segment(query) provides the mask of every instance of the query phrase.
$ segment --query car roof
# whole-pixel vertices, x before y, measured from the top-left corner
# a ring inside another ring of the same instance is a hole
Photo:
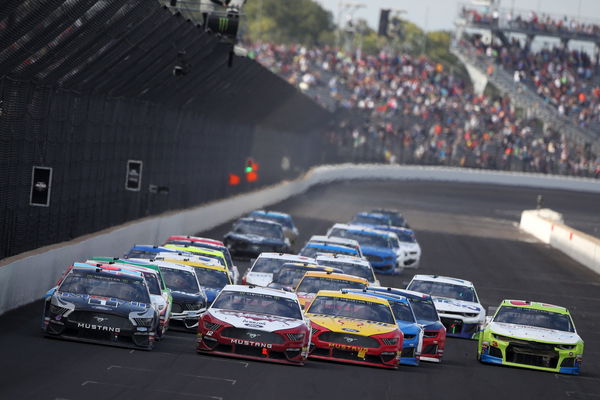
[[[395,233],[389,231],[385,231],[376,229],[363,225],[349,224],[344,224],[338,223],[333,225],[330,229],[344,229],[350,231],[363,232],[375,235],[397,237]]]
[[[369,287],[364,289],[349,289],[347,290],[356,293],[362,293],[383,298],[387,299],[389,301],[400,302],[411,305],[407,297],[400,295],[388,292],[384,292],[369,290]]]
[[[317,271],[310,271],[305,274],[304,278],[305,277],[318,277],[334,279],[339,280],[343,280],[357,282],[368,284],[368,280],[363,278],[352,275],[336,273],[325,272]]]
[[[226,268],[214,260],[211,259],[212,263],[201,262],[197,262],[192,260],[177,260],[169,259],[165,258],[164,261],[178,264],[185,265],[197,268],[202,268],[216,270],[221,271],[227,273],[228,271]]]
[[[288,292],[278,289],[264,287],[260,287],[252,285],[227,285],[223,287],[222,291],[230,291],[246,293],[256,293],[275,296],[294,300],[298,301],[297,295],[292,292]]]
[[[135,259],[131,259],[133,260],[146,261],[154,265],[161,267],[174,269],[187,271],[193,273],[194,271],[193,267],[185,265],[172,262],[168,262],[163,260],[153,260]]]
[[[500,307],[507,306],[524,308],[540,310],[562,314],[570,314],[567,308],[564,307],[546,303],[529,301],[521,300],[514,300],[506,299],[501,302]]]
[[[359,247],[360,245],[358,241],[354,239],[345,238],[334,236],[316,235],[310,236],[309,242],[324,242],[354,247]]]
[[[223,256],[224,258],[224,254],[223,251],[215,249],[209,249],[207,248],[188,245],[175,245],[169,244],[165,246],[172,246],[167,248],[185,251],[192,253],[207,254],[218,256]]]
[[[389,216],[383,214],[378,212],[360,212],[355,215],[356,216],[371,217],[381,219],[389,220]]]
[[[168,251],[170,251],[168,249],[163,246],[155,245],[139,245],[137,244],[133,246],[127,251],[129,252],[133,250],[137,250],[153,252]]]
[[[369,286],[369,289],[373,291],[379,291],[389,293],[398,294],[405,297],[409,298],[420,299],[432,299],[431,295],[406,289],[402,289],[387,287],[381,287]]]
[[[358,265],[368,267],[372,267],[369,261],[358,257],[346,255],[342,255],[336,254],[332,255],[326,254],[321,255],[317,255],[316,259],[318,264],[319,260],[324,261],[329,261],[347,264]]]
[[[316,263],[315,259],[310,257],[301,256],[296,254],[282,253],[262,252],[256,259],[263,258],[268,258],[285,260],[294,261],[298,261],[304,263]]]
[[[315,299],[320,296],[334,297],[350,299],[359,300],[375,303],[388,305],[389,307],[389,302],[385,299],[370,295],[362,293],[356,293],[343,289],[340,291],[324,290],[320,290],[316,295]]]
[[[167,238],[167,241],[171,240],[175,241],[186,240],[194,242],[198,242],[217,245],[224,246],[223,242],[215,239],[209,238],[201,237],[186,235],[172,235]]]
[[[263,224],[267,224],[269,225],[283,227],[280,223],[270,220],[257,218],[251,217],[244,217],[237,220],[236,223],[241,222],[257,222]]]
[[[250,212],[250,215],[256,214],[283,218],[292,218],[289,214],[281,212],[276,211],[264,210],[255,210]]]
[[[452,284],[461,286],[473,288],[474,286],[472,282],[462,279],[444,276],[434,275],[428,275],[418,274],[413,277],[412,281],[413,280],[425,281],[434,282],[439,282],[448,284]]]
[[[126,275],[129,277],[144,280],[143,276],[141,272],[127,269],[116,266],[100,265],[100,266],[77,262],[73,264],[72,270],[93,271],[100,273],[106,273],[112,275]]]
[[[123,268],[129,270],[146,273],[151,273],[157,275],[160,273],[157,270],[147,267],[140,265],[129,264],[117,261],[109,261],[103,262],[105,261],[86,260],[85,263],[93,266],[99,266],[103,267],[108,266],[114,266],[119,268]]]

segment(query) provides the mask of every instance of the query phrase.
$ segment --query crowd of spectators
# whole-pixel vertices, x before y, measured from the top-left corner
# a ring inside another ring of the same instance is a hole
[[[540,33],[538,34],[571,35],[592,39],[596,39],[600,38],[600,24],[592,22],[584,22],[579,18],[575,18],[567,16],[561,17],[552,16],[543,14],[539,15],[533,11],[515,13],[511,10],[502,10],[486,8],[480,9],[462,7],[461,16],[471,23],[478,25],[507,28],[522,31]]]
[[[586,52],[581,50],[574,50],[559,46],[544,48],[538,51],[533,51],[525,44],[514,38],[508,45],[497,43],[484,44],[478,36],[471,36],[470,41],[481,56],[493,58],[495,62],[509,71],[514,77],[515,82],[528,85],[545,101],[555,107],[560,115],[568,116],[575,120],[581,127],[590,128],[596,131],[600,131],[600,80],[598,76],[598,66]]]
[[[475,96],[468,81],[457,74],[448,71],[444,66],[426,58],[382,52],[375,56],[361,56],[345,53],[332,48],[308,49],[301,46],[287,46],[261,43],[254,45],[252,51],[256,60],[272,70],[323,104],[341,110],[338,114],[351,116],[340,121],[330,134],[330,139],[342,152],[358,161],[379,161],[443,165],[590,176],[600,175],[600,159],[595,159],[586,148],[579,147],[551,129],[544,129],[539,121],[524,118],[507,97]]]

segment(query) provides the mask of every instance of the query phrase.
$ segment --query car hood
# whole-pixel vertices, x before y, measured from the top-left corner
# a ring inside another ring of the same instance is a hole
[[[273,278],[273,274],[271,273],[253,272],[249,272],[246,276],[246,282],[249,286],[251,284],[264,287],[268,286],[272,282]]]
[[[268,238],[261,236],[253,234],[242,234],[230,232],[231,233],[226,234],[226,238],[232,240],[236,240],[248,242],[255,244],[280,244],[285,243],[283,239]]]
[[[304,320],[289,318],[268,314],[242,312],[240,311],[218,309],[210,308],[207,313],[219,320],[227,323],[237,328],[262,330],[263,331],[273,331],[294,328],[304,324]]]
[[[145,312],[152,305],[144,303],[124,301],[120,299],[97,296],[92,296],[84,294],[76,294],[65,292],[60,292],[56,291],[54,295],[54,299],[53,304],[66,308],[87,311],[91,311],[108,312],[116,314],[128,315],[131,312]]]
[[[403,333],[404,334],[418,335],[421,331],[421,329],[418,324],[404,321],[401,321],[397,320],[397,322],[398,326]]]
[[[495,322],[491,322],[488,326],[489,330],[498,335],[512,337],[521,339],[552,343],[575,344],[581,340],[579,336],[575,333],[530,326],[505,323]]]
[[[420,251],[420,247],[417,243],[401,242],[400,241],[400,245],[403,251]]]
[[[365,320],[353,319],[349,318],[308,313],[307,315],[312,322],[331,331],[341,333],[351,333],[366,336],[389,333],[399,328],[397,325],[370,322]]]
[[[422,326],[424,331],[438,331],[444,328],[443,324],[439,321],[419,320],[418,323]]]
[[[453,299],[433,297],[434,304],[436,308],[439,313],[450,312],[476,313],[480,313],[485,309],[479,304],[474,302],[464,301]]]

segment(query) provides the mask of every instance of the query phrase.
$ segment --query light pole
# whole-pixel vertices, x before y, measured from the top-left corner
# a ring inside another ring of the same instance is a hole
[[[341,47],[342,32],[343,32],[342,21],[344,16],[348,16],[352,19],[355,12],[362,8],[366,8],[366,4],[357,2],[347,2],[340,0],[338,4],[338,8],[337,23],[338,26],[336,40],[336,47],[339,48]]]

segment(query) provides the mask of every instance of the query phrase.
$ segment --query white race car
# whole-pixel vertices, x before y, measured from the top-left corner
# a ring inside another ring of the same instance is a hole
[[[261,288],[253,286],[226,285],[211,306],[201,318],[199,323],[197,351],[246,358],[265,360],[282,363],[303,364],[308,354],[311,333],[310,322],[303,314],[296,294],[269,288]]]
[[[264,287],[267,287],[273,280],[273,274],[278,271],[283,264],[290,263],[316,264],[315,259],[298,255],[283,253],[274,253],[262,252],[259,256],[253,263],[242,278],[242,284],[253,285]]]
[[[345,274],[352,275],[367,279],[370,286],[380,286],[380,282],[376,277],[373,269],[369,261],[365,259],[350,256],[332,255],[325,254],[327,255],[317,255],[316,260],[318,265],[332,267],[341,269]]]
[[[485,309],[480,303],[473,284],[468,281],[456,278],[433,275],[415,275],[407,287],[407,289],[431,295],[440,318],[447,330],[446,335],[452,337],[473,338],[485,321],[486,314]]]

